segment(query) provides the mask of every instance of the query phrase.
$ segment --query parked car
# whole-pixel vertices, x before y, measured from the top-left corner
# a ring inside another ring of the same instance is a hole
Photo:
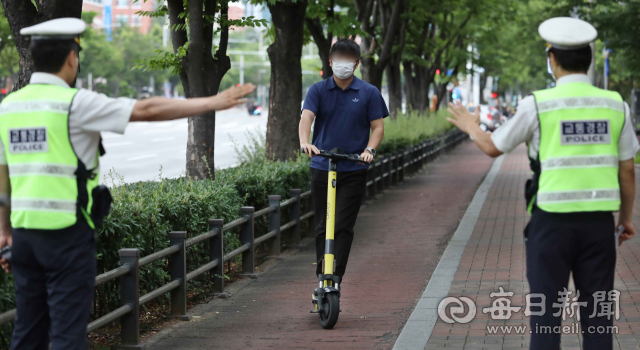
[[[503,118],[500,112],[496,109],[487,105],[480,105],[480,128],[485,131],[493,132],[503,124]],[[476,107],[474,106],[470,106],[466,108],[472,113],[475,113]]]

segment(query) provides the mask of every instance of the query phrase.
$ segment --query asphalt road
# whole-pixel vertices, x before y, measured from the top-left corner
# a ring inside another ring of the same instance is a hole
[[[102,175],[106,184],[110,185],[114,182],[110,173],[116,173],[127,183],[152,180],[159,180],[161,171],[163,178],[174,178],[185,174],[187,135],[188,123],[186,119],[172,121],[151,123],[135,122],[128,125],[124,135],[120,135],[107,132],[102,134],[104,144],[107,154],[101,158],[101,167]],[[266,132],[267,117],[266,113],[261,116],[248,116],[245,108],[235,108],[230,110],[217,113],[216,118],[216,132],[214,161],[216,168],[225,168],[235,165],[237,156],[234,147],[234,141],[240,145],[246,144],[248,140],[247,132]]]

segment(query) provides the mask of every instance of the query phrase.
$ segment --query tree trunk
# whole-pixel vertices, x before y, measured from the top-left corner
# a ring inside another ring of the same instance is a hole
[[[213,37],[213,25],[205,20],[205,16],[212,19],[219,10],[222,16],[226,18],[228,11],[228,5],[226,1],[206,0],[190,0],[188,4],[189,22],[189,37],[186,30],[172,30],[172,40],[174,51],[189,42],[187,54],[181,63],[180,78],[182,82],[186,97],[204,97],[217,94],[222,78],[231,67],[230,60],[226,53],[228,41],[228,26],[222,26],[220,33],[220,42],[214,57],[212,53]],[[188,130],[186,170],[189,177],[195,179],[214,179],[215,112],[210,112],[198,116],[190,117],[188,121]],[[185,11],[182,0],[168,0],[168,4],[170,22],[171,26],[185,24],[184,18],[180,18],[179,14]]]
[[[302,73],[301,60],[303,44],[304,22],[307,0],[300,1],[284,0],[268,4],[272,17],[272,22],[275,28],[275,40],[267,50],[271,64],[271,78],[268,122],[267,126],[266,151],[268,156],[282,161],[292,158],[299,147],[298,128],[300,117],[300,106],[302,99]]]
[[[376,64],[375,59],[373,56],[362,57],[360,67],[362,75],[362,80],[363,80],[378,88],[379,91],[382,85],[383,75],[385,67],[381,67],[380,65]]]
[[[13,89],[15,91],[28,84],[32,73],[31,57],[29,51],[30,41],[30,37],[20,35],[20,29],[30,26],[52,19],[66,17],[74,17],[80,19],[82,11],[82,0],[36,0],[37,9],[31,1],[25,0],[1,0],[16,46],[19,56],[19,60],[20,70],[18,74],[18,79]]]
[[[389,93],[389,110],[391,118],[395,119],[397,116],[399,110],[402,114],[402,85],[401,78],[400,65],[393,62],[387,66],[386,70],[386,74]]]

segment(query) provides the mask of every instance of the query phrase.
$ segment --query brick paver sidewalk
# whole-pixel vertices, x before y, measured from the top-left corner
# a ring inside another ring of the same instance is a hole
[[[254,280],[249,281],[241,290],[232,290],[231,299],[217,299],[189,310],[191,315],[202,317],[180,324],[150,340],[150,347],[156,349],[391,349],[424,289],[428,280],[479,185],[492,164],[492,160],[484,155],[470,142],[466,142],[427,166],[425,170],[381,195],[362,208],[355,229],[355,237],[342,289],[340,318],[334,330],[324,330],[319,326],[317,314],[310,314],[312,292],[316,285],[313,244],[273,266]]]
[[[512,328],[510,334],[505,327],[496,334],[489,334],[489,327],[496,325],[513,326],[528,326],[528,320],[524,315],[523,309],[512,314],[511,318],[505,321],[493,320],[490,314],[481,310],[492,306],[491,292],[498,292],[500,287],[513,294],[511,306],[522,307],[528,290],[525,267],[525,253],[523,230],[529,219],[523,196],[525,181],[531,176],[524,147],[520,147],[514,153],[507,155],[483,205],[481,213],[468,242],[448,294],[455,297],[466,296],[476,301],[477,315],[472,322],[465,324],[460,323],[448,324],[438,319],[425,349],[512,349],[529,348],[529,329],[523,334],[519,334]],[[620,319],[615,322],[619,330],[614,339],[614,349],[639,349],[640,341],[640,288],[639,284],[640,272],[640,240],[636,237],[622,245],[618,254],[615,288],[620,291]],[[562,335],[562,349],[580,349],[581,338],[576,334]],[[640,195],[637,195],[634,211],[634,224],[640,228]],[[565,324],[580,323],[569,319]]]

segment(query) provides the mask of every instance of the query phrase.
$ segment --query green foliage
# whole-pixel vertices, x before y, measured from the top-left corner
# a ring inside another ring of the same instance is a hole
[[[446,120],[448,113],[444,109],[434,113],[420,115],[417,111],[410,111],[406,114],[398,114],[396,119],[384,118],[385,133],[384,138],[377,151],[381,154],[395,151],[403,149],[407,146],[414,145],[428,139],[433,138],[448,131],[454,127]]]
[[[0,77],[6,76],[10,76],[16,79],[19,68],[19,57],[7,19],[4,12],[4,7],[0,4]]]
[[[135,28],[125,27],[118,28],[113,31],[112,41],[108,41],[106,35],[99,30],[88,27],[81,39],[83,49],[80,54],[81,73],[79,75],[85,82],[89,73],[93,75],[94,90],[104,93],[110,96],[131,96],[135,98],[143,86],[148,86],[152,75],[155,82],[154,91],[161,91],[162,83],[167,80],[178,80],[172,77],[172,72],[164,67],[158,68],[153,72],[140,69],[132,69],[137,62],[157,51],[168,52],[162,48],[162,29],[160,25],[154,24],[147,34],[140,34]],[[86,13],[82,15],[84,22],[91,22],[96,13]]]
[[[106,182],[113,184],[111,191],[114,199],[110,215],[97,233],[97,259],[98,273],[103,273],[119,265],[118,250],[124,248],[139,248],[143,257],[161,250],[169,246],[168,231],[186,231],[189,238],[202,234],[208,230],[207,220],[211,218],[224,219],[226,223],[238,218],[240,206],[253,206],[258,210],[268,206],[268,195],[281,195],[283,200],[289,198],[289,190],[295,188],[306,191],[310,177],[309,167],[310,161],[306,155],[300,155],[296,159],[285,162],[274,162],[265,157],[263,131],[249,134],[250,144],[244,147],[236,147],[241,165],[234,168],[216,170],[216,181],[206,180],[193,181],[187,178],[165,179],[158,181],[125,184],[122,178],[110,171],[105,177]],[[400,115],[394,120],[385,118],[385,138],[379,149],[380,153],[391,152],[433,137],[450,129],[444,111],[428,116],[419,116],[415,113]],[[163,259],[140,269],[140,296],[170,282],[165,259]],[[120,296],[118,280],[96,287],[93,317],[99,317],[120,306]],[[0,271],[0,313],[15,307],[12,276]],[[208,262],[209,254],[207,242],[189,248],[187,258],[190,271]],[[225,251],[228,252],[240,246],[237,231],[225,231],[224,242]],[[266,232],[266,217],[256,220],[255,232],[258,237]],[[12,325],[7,325],[0,329],[0,347],[3,339],[7,345]],[[207,275],[189,282],[190,289],[200,290],[204,285]],[[287,210],[283,210],[282,222],[288,222]],[[168,299],[160,298],[159,303],[166,303]]]

